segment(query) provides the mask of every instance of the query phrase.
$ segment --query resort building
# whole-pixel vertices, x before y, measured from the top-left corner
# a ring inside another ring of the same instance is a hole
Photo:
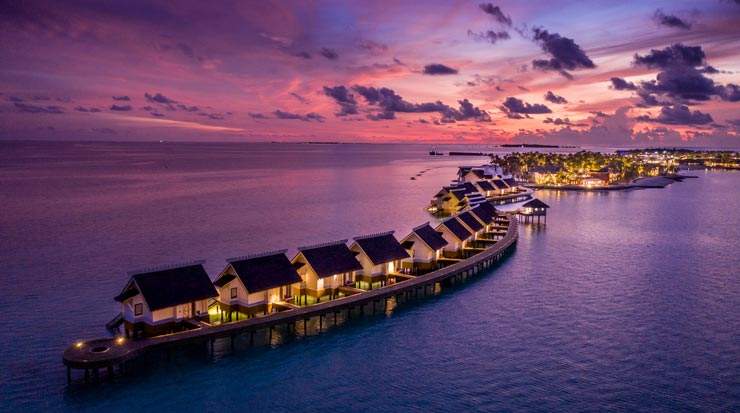
[[[439,268],[438,260],[442,257],[442,250],[448,243],[439,232],[435,231],[428,222],[414,228],[411,233],[401,240],[401,245],[411,257],[402,261],[402,268],[409,271],[413,274],[417,274],[427,272]]]
[[[533,222],[535,217],[537,218],[537,223],[539,223],[541,217],[544,217],[546,223],[546,215],[549,205],[548,205],[539,199],[535,198],[523,204],[519,211],[519,215],[523,216],[525,222]]]
[[[336,298],[340,292],[341,287],[354,285],[356,272],[363,269],[351,250],[346,246],[347,239],[299,248],[297,255],[291,260],[302,280],[296,291],[298,304],[308,304],[312,302],[320,302],[322,298],[326,296],[330,299]]]
[[[494,220],[496,215],[496,209],[490,203],[486,202],[477,206],[470,211],[484,226],[484,231],[490,231],[494,224]]]
[[[394,231],[358,237],[354,238],[354,242],[349,249],[357,254],[357,259],[362,267],[362,271],[357,276],[356,286],[363,289],[369,290],[386,285],[388,281],[394,279],[393,275],[400,267],[401,260],[409,258],[409,255],[393,235]]]
[[[448,243],[443,249],[443,251],[454,257],[461,254],[462,249],[464,248],[467,241],[472,235],[457,218],[453,217],[444,221],[437,226],[436,229]]]
[[[114,299],[121,303],[121,315],[117,319],[123,324],[126,337],[139,338],[169,333],[188,328],[183,322],[190,319],[207,319],[209,300],[217,296],[218,294],[203,266],[203,260],[182,266],[162,267],[132,274],[121,293]]]
[[[545,166],[534,166],[529,168],[528,171],[529,180],[534,183],[539,185],[550,184],[557,184],[558,182],[557,176],[562,170],[559,166],[551,165]]]
[[[509,187],[509,191],[507,192],[517,192],[519,189],[517,185],[516,181],[513,177],[509,177],[507,178],[502,178],[502,181]]]
[[[496,189],[495,195],[504,195],[510,192],[510,188],[509,185],[507,185],[505,181],[499,177],[496,177],[490,181],[491,183]]]
[[[476,181],[476,185],[479,189],[479,192],[487,198],[492,197],[496,195],[497,189],[490,181],[486,180]]]
[[[458,215],[457,218],[472,235],[473,240],[477,239],[484,230],[484,226],[469,210]]]
[[[286,302],[292,299],[292,291],[302,280],[285,254],[286,250],[277,251],[251,255],[229,259],[226,267],[214,282],[218,292],[218,302],[222,314],[227,313],[229,320],[233,320],[233,313],[239,320],[239,313],[243,314],[247,317],[251,317],[257,314],[267,314],[278,309],[274,304]]]

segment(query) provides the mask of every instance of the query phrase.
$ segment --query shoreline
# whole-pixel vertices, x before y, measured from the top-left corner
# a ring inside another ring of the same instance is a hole
[[[681,182],[685,179],[691,179],[698,178],[698,176],[686,175],[675,175],[673,176],[667,176],[645,177],[638,178],[627,184],[619,184],[604,186],[564,185],[530,184],[524,184],[525,187],[535,190],[542,190],[546,189],[551,190],[580,191],[614,191],[636,189],[657,189],[664,188],[676,182]]]

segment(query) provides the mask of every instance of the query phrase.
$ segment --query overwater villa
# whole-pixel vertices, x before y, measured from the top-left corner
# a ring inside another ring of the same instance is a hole
[[[544,218],[546,223],[546,217],[547,209],[550,208],[547,204],[540,200],[535,198],[523,204],[519,211],[519,215],[523,216],[525,222],[534,222],[535,217],[538,223],[540,222],[540,218]]]
[[[510,192],[510,188],[509,185],[507,185],[505,181],[499,177],[496,177],[490,181],[492,185],[496,188],[494,195],[499,196],[504,195]]]
[[[397,272],[400,267],[401,260],[409,258],[409,255],[394,236],[394,231],[358,237],[354,238],[354,243],[350,246],[350,250],[357,253],[357,259],[362,267],[362,269],[357,276],[356,286],[363,289],[368,290],[386,285],[389,280],[393,281]]]
[[[442,250],[448,243],[441,234],[433,229],[428,222],[414,228],[411,233],[401,240],[401,244],[411,257],[402,261],[402,268],[409,271],[412,274],[418,274],[427,272],[438,268],[441,266],[438,261],[442,256]]]
[[[436,229],[448,243],[443,249],[443,251],[447,257],[457,258],[462,255],[462,250],[465,246],[468,239],[472,237],[472,233],[468,231],[458,219],[453,217],[444,221],[437,226]]]
[[[484,225],[484,231],[489,231],[494,224],[494,220],[496,216],[496,209],[489,203],[485,203],[477,206],[470,211],[472,215],[476,217],[480,223]]]
[[[339,295],[341,287],[354,285],[357,272],[363,269],[352,251],[346,246],[347,239],[310,246],[301,247],[295,257],[291,260],[302,280],[296,294],[298,298],[297,303],[302,305],[321,301],[324,296],[331,300]]]
[[[218,291],[218,300],[221,318],[227,317],[229,321],[233,320],[235,314],[238,321],[241,313],[245,317],[250,318],[258,314],[267,314],[280,309],[276,304],[291,300],[293,291],[302,281],[296,270],[285,254],[286,250],[251,255],[229,259],[226,267],[219,275],[213,283]]]
[[[183,330],[189,328],[182,322],[193,319],[207,319],[209,300],[219,295],[203,266],[202,260],[187,265],[155,268],[142,272],[131,273],[130,279],[115,300],[121,303],[121,314],[108,325],[115,327],[122,323],[126,337],[136,338],[145,337]]]
[[[457,217],[459,220],[472,235],[473,240],[477,239],[484,230],[484,225],[469,211],[465,211],[467,212],[460,213]]]
[[[492,185],[491,181],[485,180],[481,180],[483,181],[478,181],[474,184],[479,188],[479,191],[487,198],[491,197],[496,195],[497,188],[496,187]]]

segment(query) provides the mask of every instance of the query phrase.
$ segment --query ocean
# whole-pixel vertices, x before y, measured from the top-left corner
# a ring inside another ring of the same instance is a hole
[[[168,361],[148,360],[149,368],[100,386],[67,385],[60,353],[76,339],[106,336],[104,325],[119,309],[114,300],[133,269],[204,259],[212,278],[224,267],[226,258],[287,247],[291,257],[296,247],[391,230],[401,239],[412,227],[434,219],[424,209],[435,192],[454,177],[457,166],[485,162],[481,157],[432,157],[427,145],[13,142],[0,144],[0,260],[2,267],[0,382],[0,411],[90,411],[329,411],[559,411],[740,411],[740,213],[740,172],[691,171],[699,177],[661,189],[596,192],[537,191],[536,196],[551,205],[546,226],[522,225],[516,250],[505,262],[478,279],[429,299],[404,305],[386,314],[358,319],[319,335],[298,337],[273,348],[242,349],[210,359],[187,353]],[[493,148],[457,146],[442,149],[488,151]]]

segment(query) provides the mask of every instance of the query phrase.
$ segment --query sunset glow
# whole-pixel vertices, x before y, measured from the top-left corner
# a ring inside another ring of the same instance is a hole
[[[575,1],[482,3],[478,2],[227,2],[163,2],[11,1],[0,7],[0,139],[103,140],[302,141],[466,143],[540,142],[580,145],[632,146],[660,144],[727,147],[739,145],[740,5],[735,1],[579,2]]]

